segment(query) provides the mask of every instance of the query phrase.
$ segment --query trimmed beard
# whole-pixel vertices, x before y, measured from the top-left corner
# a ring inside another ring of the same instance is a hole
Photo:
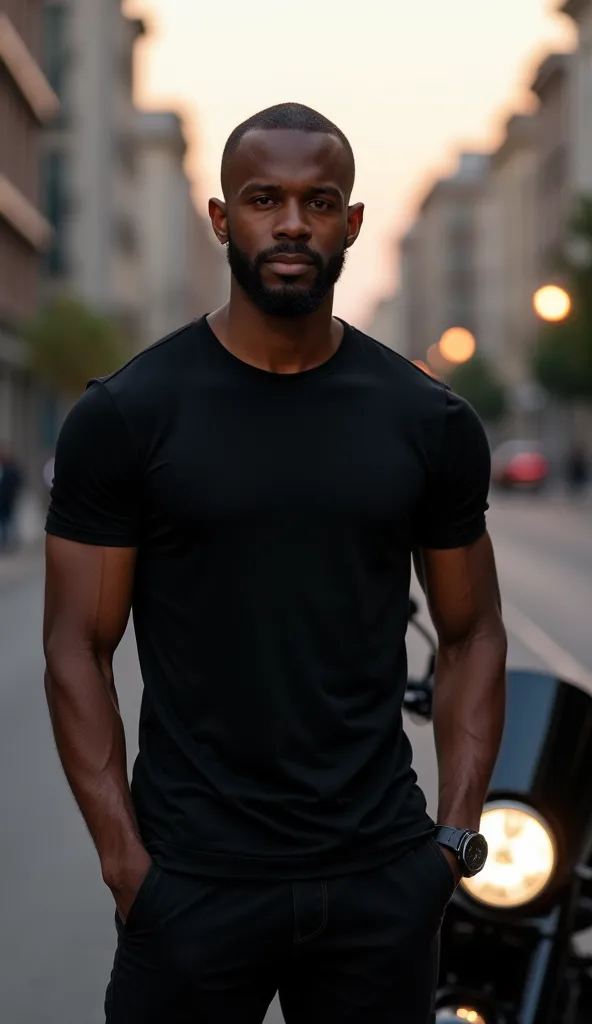
[[[227,258],[232,274],[239,285],[255,305],[264,313],[268,315],[291,318],[309,315],[319,308],[340,277],[345,264],[347,252],[345,247],[325,261],[320,254],[303,243],[285,242],[264,250],[253,260],[228,237]],[[280,254],[308,256],[316,270],[316,277],[312,285],[302,285],[288,278],[276,287],[271,287],[264,283],[262,275],[262,266],[274,256]]]

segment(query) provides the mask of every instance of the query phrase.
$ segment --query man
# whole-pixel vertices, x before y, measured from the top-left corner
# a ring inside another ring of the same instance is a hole
[[[279,989],[286,1024],[404,1024],[432,1020],[440,919],[461,873],[482,866],[482,849],[469,865],[463,843],[474,840],[502,729],[505,649],[493,555],[484,525],[490,458],[480,422],[466,404],[421,371],[332,315],[333,289],[362,224],[363,205],[350,203],[355,168],[350,145],[336,125],[303,105],[285,103],[256,115],[231,133],[222,160],[223,201],[209,202],[214,231],[227,250],[233,278],[229,305],[169,336],[88,390],[69,416],[59,440],[47,530],[46,687],[59,752],[117,906],[118,947],[106,1001],[107,1024],[256,1024]],[[427,815],[400,717],[406,678],[405,638],[411,558],[415,550],[440,642],[435,698],[435,725],[440,775],[439,823],[454,829],[451,847]],[[132,608],[144,685],[138,754],[130,794],[112,661]]]
[[[18,541],[15,535],[15,521],[17,505],[23,482],[22,473],[16,460],[9,452],[8,447],[0,446],[0,552],[6,552],[17,546]]]

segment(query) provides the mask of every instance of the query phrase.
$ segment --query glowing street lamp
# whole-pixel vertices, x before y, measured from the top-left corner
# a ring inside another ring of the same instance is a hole
[[[555,285],[546,285],[537,290],[533,298],[533,303],[535,311],[540,318],[548,322],[556,323],[565,320],[571,311],[572,305],[571,298],[565,289]]]
[[[474,354],[476,350],[476,342],[474,336],[469,330],[459,327],[453,327],[446,331],[442,336],[439,342],[438,346],[440,353],[449,363],[460,364],[468,361]]]

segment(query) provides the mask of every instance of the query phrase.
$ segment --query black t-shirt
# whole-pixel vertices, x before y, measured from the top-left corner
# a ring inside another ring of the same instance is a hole
[[[489,473],[489,449],[477,415],[461,398],[398,355],[346,324],[341,347],[324,365],[296,374],[276,374],[250,366],[227,352],[202,318],[141,353],[111,377],[92,383],[67,417],[59,438],[47,531],[86,544],[138,547],[133,616],[144,687],[132,793],[143,840],[154,859],[166,869],[237,878],[314,878],[370,868],[389,861],[433,827],[413,770],[401,710],[407,672],[405,642],[412,548],[454,548],[475,542],[484,532]]]

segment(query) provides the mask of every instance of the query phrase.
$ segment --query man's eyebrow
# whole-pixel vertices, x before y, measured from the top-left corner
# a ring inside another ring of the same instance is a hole
[[[249,181],[241,188],[239,195],[250,192],[273,193],[277,193],[283,190],[281,185],[254,181]],[[311,194],[324,194],[339,199],[343,199],[343,194],[341,190],[335,186],[328,184],[321,184],[319,185],[310,185],[306,191]]]
[[[251,192],[276,192],[281,191],[281,186],[278,185],[261,183],[256,181],[249,181],[241,188],[240,193]]]
[[[339,199],[343,198],[343,194],[341,190],[335,186],[329,185],[321,185],[317,186],[311,186],[309,191],[316,194],[320,193],[328,195]]]

